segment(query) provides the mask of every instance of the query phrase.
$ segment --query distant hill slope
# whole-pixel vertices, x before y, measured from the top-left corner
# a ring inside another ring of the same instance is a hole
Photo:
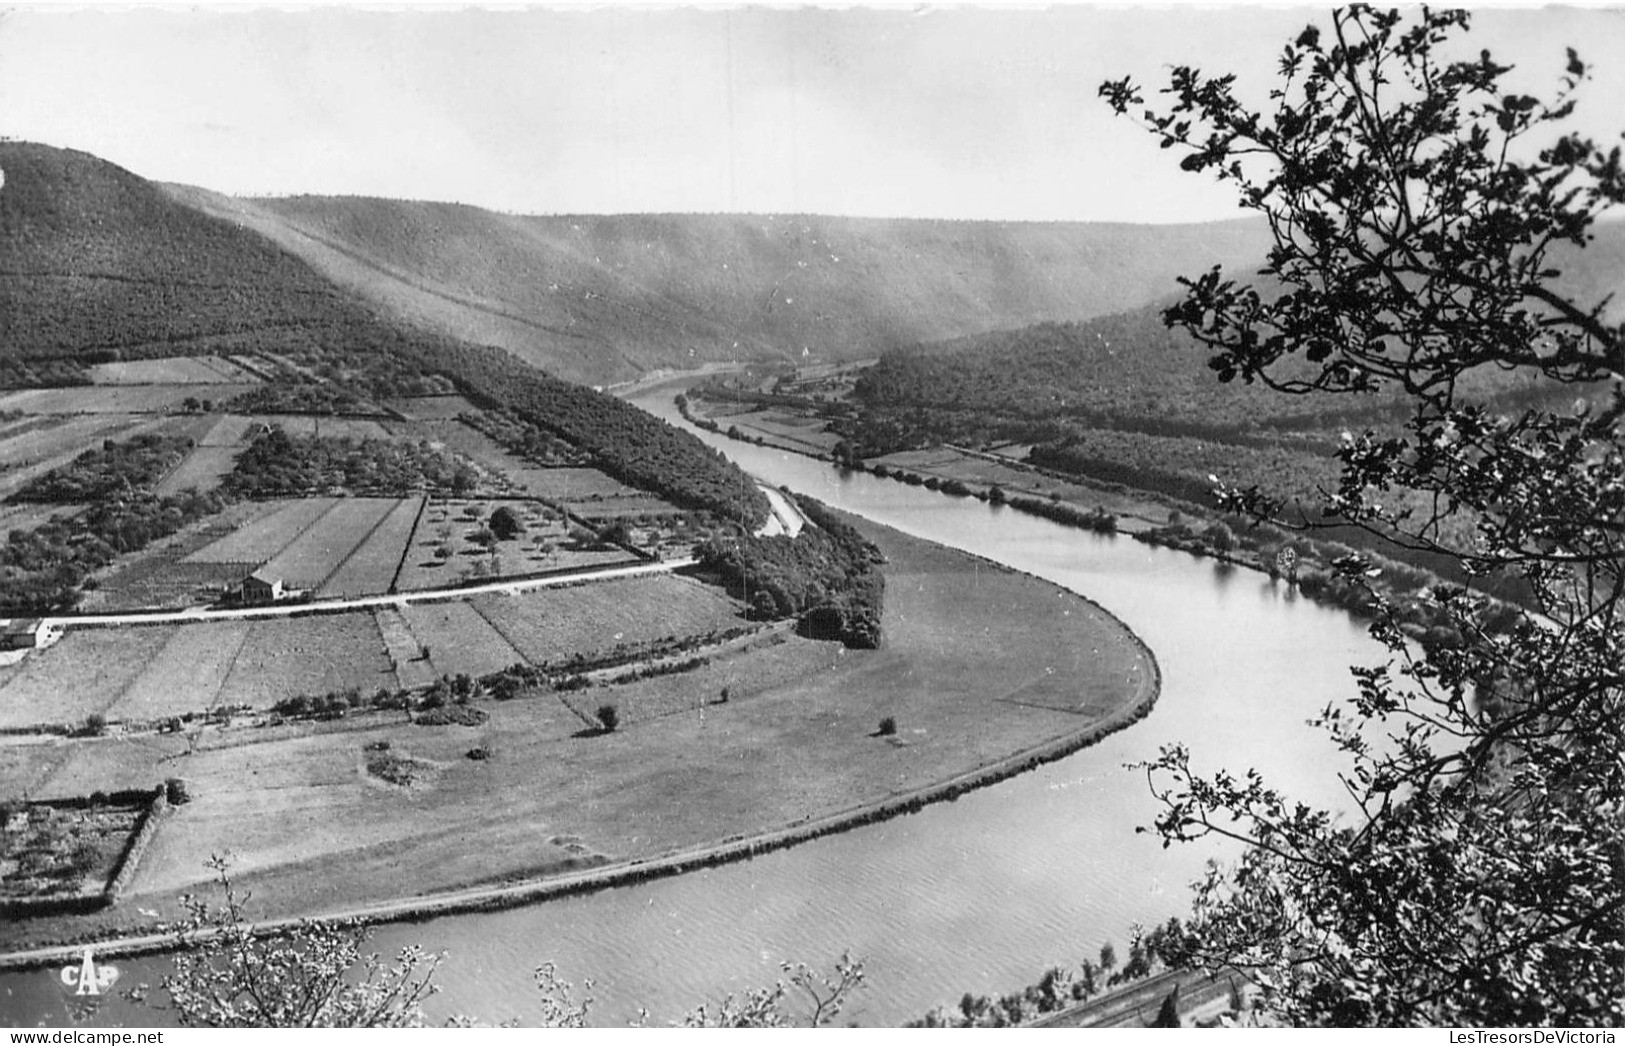
[[[1175,275],[1219,263],[1247,266],[1263,256],[1264,228],[1252,221],[1178,226],[882,220],[802,216],[651,215],[536,217],[505,215],[466,206],[357,198],[307,197],[246,200],[170,185],[175,199],[260,231],[335,281],[402,317],[453,336],[506,348],[522,359],[579,380],[605,384],[654,369],[718,360],[777,357],[861,358],[902,346],[1051,320],[1074,320],[1134,307],[1170,292]]]
[[[0,345],[0,352],[13,357],[185,354],[217,340],[328,318],[340,298],[337,290],[297,259],[258,237],[244,237],[237,228],[179,204],[142,178],[86,153],[26,143],[0,142]]]
[[[1162,310],[1178,298],[1174,293],[1152,303],[1118,313],[1065,323],[1043,323],[949,339],[888,355],[859,380],[858,396],[871,407],[932,407],[1006,418],[1065,418],[1144,431],[1241,432],[1262,427],[1321,430],[1386,416],[1410,401],[1403,396],[1295,398],[1243,383],[1221,384],[1206,363],[1212,353],[1183,330],[1170,330],[1161,322]],[[1615,323],[1625,319],[1625,220],[1614,219],[1594,225],[1594,238],[1584,251],[1564,247],[1551,252],[1552,267],[1561,271],[1555,288],[1582,308],[1593,308],[1612,295],[1606,313]],[[1460,390],[1468,396],[1490,398],[1511,409],[1545,398],[1572,401],[1575,390],[1483,367],[1465,376]],[[1237,279],[1249,278],[1244,267],[1232,273]]]
[[[0,143],[0,203],[4,223],[0,230],[0,366],[33,357],[77,363],[94,358],[200,354],[225,350],[276,354],[284,371],[245,395],[251,412],[330,411],[342,405],[453,387],[481,407],[499,410],[590,453],[595,465],[625,482],[659,493],[675,503],[751,523],[767,518],[769,505],[752,480],[701,441],[622,401],[525,366],[502,349],[469,343],[405,324],[333,284],[306,263],[250,229],[182,204],[150,182],[86,153],[21,143]]]

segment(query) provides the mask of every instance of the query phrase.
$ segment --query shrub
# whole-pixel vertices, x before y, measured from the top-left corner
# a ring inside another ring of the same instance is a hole
[[[895,717],[891,716],[886,716],[880,720],[877,732],[879,736],[895,736],[897,732],[897,723]]]
[[[499,540],[512,540],[525,530],[524,524],[510,506],[503,505],[494,511],[488,521],[489,528]]]
[[[598,708],[596,715],[604,733],[612,733],[617,729],[619,722],[618,710],[615,705],[606,703]]]

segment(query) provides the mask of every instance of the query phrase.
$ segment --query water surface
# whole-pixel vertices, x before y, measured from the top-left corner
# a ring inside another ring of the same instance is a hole
[[[1299,796],[1334,804],[1340,796],[1333,749],[1303,720],[1351,690],[1348,665],[1380,659],[1382,652],[1345,614],[1312,605],[1266,577],[1120,538],[1070,529],[1008,509],[943,495],[703,432],[697,433],[755,475],[908,533],[952,545],[1055,581],[1100,603],[1135,630],[1159,658],[1164,687],[1155,711],[1139,724],[1069,758],[922,812],[724,867],[524,908],[379,928],[376,942],[387,950],[412,941],[447,953],[432,1010],[490,1020],[537,1017],[531,967],[551,959],[568,979],[594,979],[595,1023],[621,1024],[646,1007],[654,1024],[667,1023],[693,1005],[775,979],[781,960],[828,966],[844,949],[864,958],[870,986],[842,1016],[867,1025],[896,1025],[969,992],[995,995],[1032,982],[1051,964],[1074,964],[1111,939],[1123,954],[1132,925],[1157,923],[1188,908],[1188,886],[1208,860],[1235,852],[1215,842],[1167,849],[1135,827],[1151,823],[1157,808],[1142,771],[1125,768],[1173,742],[1189,746],[1199,767],[1258,768]],[[63,992],[48,973],[0,977],[0,1015],[60,1021]],[[641,393],[633,401],[679,425],[668,387]],[[124,962],[126,979],[157,979],[163,959]],[[124,1006],[107,1005],[97,1021],[136,1020]]]

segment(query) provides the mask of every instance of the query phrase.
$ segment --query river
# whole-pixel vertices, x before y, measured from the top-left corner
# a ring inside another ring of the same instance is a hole
[[[531,968],[550,959],[568,980],[593,979],[593,1024],[622,1025],[644,1006],[657,1026],[702,1002],[774,980],[781,960],[826,967],[846,949],[865,960],[868,985],[841,1017],[866,1025],[896,1025],[969,992],[997,995],[1034,981],[1051,964],[1075,964],[1109,940],[1124,955],[1132,924],[1155,924],[1188,908],[1189,884],[1208,860],[1235,852],[1217,842],[1169,848],[1134,827],[1149,824],[1157,810],[1143,772],[1124,765],[1153,757],[1163,744],[1185,743],[1199,767],[1257,768],[1298,796],[1336,805],[1335,752],[1304,720],[1351,690],[1348,665],[1380,659],[1382,652],[1345,614],[1315,606],[1261,575],[1132,541],[1070,529],[1010,510],[834,468],[803,457],[696,432],[754,475],[914,535],[956,546],[1052,580],[1100,602],[1135,630],[1155,652],[1163,672],[1163,693],[1149,718],[1067,759],[912,815],[735,864],[652,883],[516,909],[379,928],[375,944],[385,951],[412,941],[445,952],[433,1014],[463,1013],[488,1021],[538,1016]],[[0,1012],[21,1021],[62,1020],[63,991],[46,971],[0,976]],[[635,394],[631,401],[679,425],[669,385]],[[158,979],[163,959],[122,962],[124,982]],[[94,1023],[146,1021],[120,1003],[100,1009]]]

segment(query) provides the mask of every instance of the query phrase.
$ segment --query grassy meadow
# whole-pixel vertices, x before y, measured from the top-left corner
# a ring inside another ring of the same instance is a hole
[[[151,734],[125,741],[90,740],[0,770],[0,790],[69,795],[184,775],[197,798],[163,823],[133,884],[128,904],[81,920],[41,920],[0,929],[0,941],[15,945],[68,933],[129,927],[137,905],[174,915],[179,895],[207,879],[200,855],[229,849],[240,880],[267,916],[327,910],[474,884],[545,876],[706,843],[875,803],[1079,733],[1154,696],[1155,664],[1133,636],[1088,601],[1046,583],[882,528],[863,526],[887,553],[886,644],[878,651],[857,651],[776,629],[711,652],[707,663],[689,671],[568,692],[535,691],[506,702],[479,701],[490,717],[479,726],[418,726],[399,713],[379,713],[341,721],[207,731],[189,756],[184,737]],[[728,621],[724,601],[683,578],[664,585],[624,582],[561,590],[552,614],[531,606],[531,654],[543,652],[536,630],[567,608],[575,629],[673,631],[678,602],[688,629]],[[410,626],[430,636],[436,668],[453,635],[494,637],[462,610],[412,608]],[[391,784],[367,769],[380,741],[415,770],[410,785]],[[613,734],[589,729],[591,713],[606,702],[625,712]],[[265,669],[245,669],[252,637],[231,672],[264,679]],[[898,721],[896,738],[877,736],[877,724],[888,715]],[[641,625],[606,617],[649,606]],[[583,642],[579,631],[550,640],[549,651]],[[347,649],[366,652],[366,636],[355,636]]]

